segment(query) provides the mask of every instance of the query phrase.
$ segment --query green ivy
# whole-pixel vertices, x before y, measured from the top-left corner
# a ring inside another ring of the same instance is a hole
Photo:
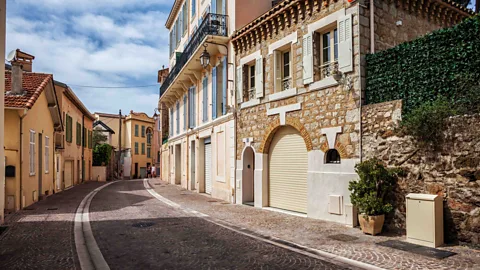
[[[93,150],[93,166],[105,166],[109,164],[109,163],[113,148],[111,145],[107,144],[97,144]]]
[[[456,107],[466,107],[479,108],[471,98],[479,95],[479,87],[475,87],[473,82],[479,83],[480,79],[480,15],[465,20],[455,27],[438,30],[421,38],[402,44],[390,49],[374,54],[366,55],[367,75],[366,100],[367,104],[377,103],[399,99],[403,99],[403,112],[407,113],[427,102],[434,102],[440,95]],[[465,88],[465,84],[471,85]]]

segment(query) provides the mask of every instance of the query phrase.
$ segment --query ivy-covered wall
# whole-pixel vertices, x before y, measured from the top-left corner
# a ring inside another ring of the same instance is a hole
[[[473,91],[471,85],[480,82],[480,16],[477,15],[452,28],[438,30],[421,38],[401,44],[393,48],[374,54],[367,55],[366,59],[367,67],[367,75],[366,100],[367,104],[377,103],[399,99],[403,99],[403,113],[407,113],[422,104],[436,99],[440,96],[444,96],[453,104],[469,107],[475,101],[471,97],[479,96],[478,89]]]

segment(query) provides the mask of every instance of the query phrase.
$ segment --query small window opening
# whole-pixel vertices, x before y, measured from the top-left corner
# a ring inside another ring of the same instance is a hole
[[[339,164],[341,163],[341,159],[339,154],[337,150],[335,149],[331,149],[327,151],[326,156],[326,163],[329,164]]]

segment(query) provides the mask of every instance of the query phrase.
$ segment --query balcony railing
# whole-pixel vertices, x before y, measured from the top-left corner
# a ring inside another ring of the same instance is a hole
[[[160,97],[164,94],[169,87],[178,75],[182,69],[190,59],[202,42],[207,35],[227,36],[227,16],[225,15],[209,13],[204,19],[198,29],[193,35],[191,39],[188,43],[180,57],[177,59],[176,63],[165,80],[162,84],[160,88]]]

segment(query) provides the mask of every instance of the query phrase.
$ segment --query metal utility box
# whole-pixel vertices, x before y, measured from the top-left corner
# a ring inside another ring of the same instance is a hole
[[[422,194],[415,194],[411,193],[406,196],[406,219],[407,241],[416,244],[435,248],[444,244],[443,211],[443,201],[442,197],[438,195]]]

